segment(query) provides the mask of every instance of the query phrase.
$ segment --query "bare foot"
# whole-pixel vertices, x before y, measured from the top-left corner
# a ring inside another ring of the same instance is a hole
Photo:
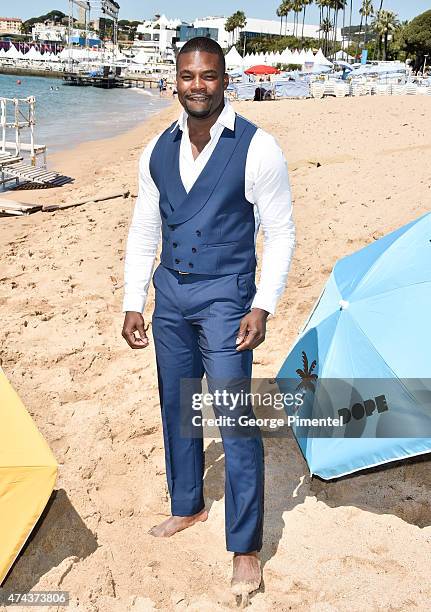
[[[249,553],[235,553],[233,559],[233,571],[231,583],[231,588],[234,595],[242,596],[242,607],[248,606],[249,594],[255,591],[260,587],[261,579],[261,569],[260,560],[256,551]]]
[[[156,537],[171,537],[176,533],[190,527],[196,523],[206,521],[208,517],[208,513],[205,509],[200,512],[191,516],[172,516],[161,523],[151,528],[148,533]]]

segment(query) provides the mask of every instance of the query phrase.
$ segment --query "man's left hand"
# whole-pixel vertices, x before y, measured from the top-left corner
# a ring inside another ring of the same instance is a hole
[[[266,328],[266,320],[269,314],[267,311],[259,308],[253,308],[241,321],[238,336],[236,342],[237,346],[236,351],[253,350],[265,340]]]

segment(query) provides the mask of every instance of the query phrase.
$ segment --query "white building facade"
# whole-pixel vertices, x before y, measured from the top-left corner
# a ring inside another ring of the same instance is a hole
[[[280,20],[266,20],[246,17],[246,27],[242,30],[238,30],[233,33],[228,33],[224,28],[227,17],[211,17],[196,18],[193,24],[195,28],[200,27],[214,28],[218,29],[218,42],[224,49],[239,41],[241,31],[249,38],[262,35],[280,35]],[[319,25],[304,24],[304,37],[311,38],[319,38]],[[283,23],[281,33],[284,35],[292,36],[294,31],[294,23]],[[341,28],[337,28],[336,37],[338,41],[342,42],[342,37]],[[298,36],[302,36],[302,23],[300,23],[297,28]]]
[[[175,57],[173,49],[173,41],[177,34],[177,29],[183,22],[179,19],[167,19],[165,15],[161,15],[154,20],[147,20],[137,26],[136,36],[133,47],[140,52],[146,52],[150,61],[165,61],[170,60],[174,61]]]
[[[32,28],[32,40],[35,41],[58,42],[62,42],[66,40],[66,33],[67,29],[65,26],[57,25],[50,23],[36,23]]]

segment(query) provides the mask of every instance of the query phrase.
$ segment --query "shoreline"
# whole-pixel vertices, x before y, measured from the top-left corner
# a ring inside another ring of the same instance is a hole
[[[114,171],[115,167],[112,161],[118,161],[122,163],[138,158],[144,147],[157,131],[159,123],[161,132],[166,121],[173,121],[177,116],[180,110],[178,100],[174,99],[167,107],[158,110],[136,124],[136,126],[121,133],[106,137],[93,140],[84,140],[72,147],[53,152],[47,151],[48,169],[72,177],[74,182],[65,186],[56,188],[0,191],[0,199],[10,199],[25,203],[50,203],[65,202],[71,199],[79,199],[90,195],[90,191],[94,184],[92,177],[107,175],[106,183],[108,191],[110,182],[109,173],[109,165]],[[114,160],[113,150],[116,152]],[[130,187],[132,195],[134,190]]]
[[[12,67],[0,66],[0,74],[11,76],[28,76],[50,78],[61,79],[65,73],[64,71],[42,70],[31,69]]]

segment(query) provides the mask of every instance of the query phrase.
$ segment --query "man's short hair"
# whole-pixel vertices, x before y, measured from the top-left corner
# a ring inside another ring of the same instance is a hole
[[[178,63],[181,56],[188,53],[199,51],[217,55],[219,57],[220,65],[224,74],[226,70],[225,59],[223,51],[220,45],[213,39],[206,37],[196,37],[187,41],[180,50],[177,56],[176,65],[178,70]]]

